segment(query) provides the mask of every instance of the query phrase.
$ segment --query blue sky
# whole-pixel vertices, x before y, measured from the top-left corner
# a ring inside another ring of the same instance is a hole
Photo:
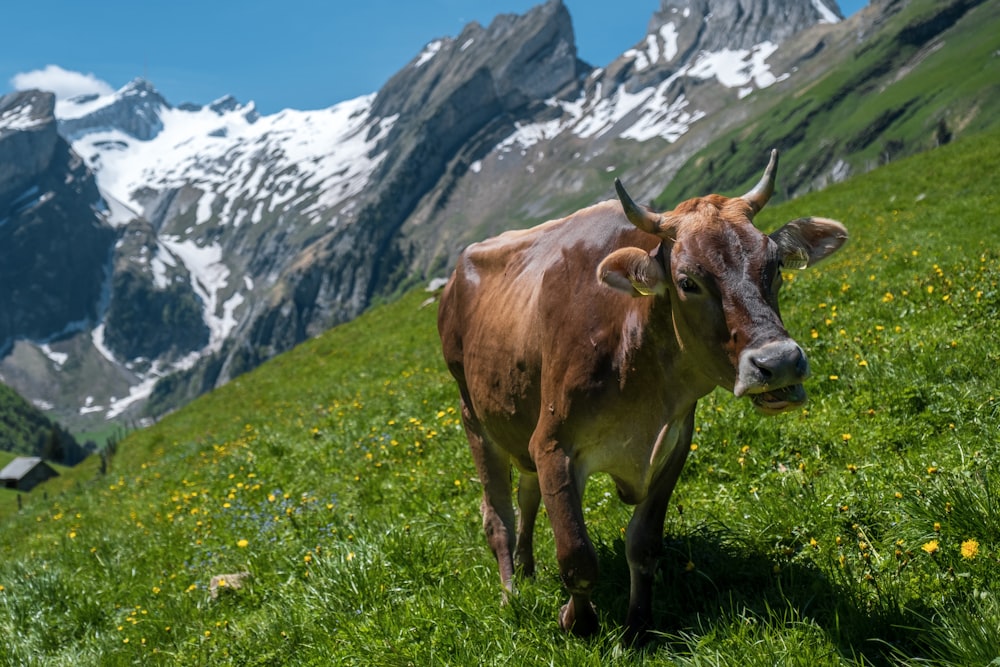
[[[242,102],[255,101],[261,113],[272,114],[283,108],[318,109],[377,90],[429,42],[437,37],[456,36],[465,24],[474,20],[486,25],[499,13],[523,13],[543,0],[423,0],[419,2],[392,0],[170,0],[103,0],[91,3],[68,0],[5,3],[0,68],[0,94],[48,82],[65,90],[116,89],[138,76],[145,76],[174,105],[186,102],[204,104],[230,93]],[[659,5],[659,0],[564,0],[573,19],[579,56],[594,66],[603,66],[644,37],[649,19]],[[868,0],[839,0],[842,11],[848,16],[867,4]]]

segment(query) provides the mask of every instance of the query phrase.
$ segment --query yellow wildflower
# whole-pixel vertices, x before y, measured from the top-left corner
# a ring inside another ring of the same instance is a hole
[[[934,539],[922,545],[921,549],[927,553],[932,555],[939,550],[939,544],[938,540]]]
[[[969,560],[973,559],[978,555],[979,545],[978,541],[974,539],[970,539],[962,542],[961,547],[961,553],[962,557]]]

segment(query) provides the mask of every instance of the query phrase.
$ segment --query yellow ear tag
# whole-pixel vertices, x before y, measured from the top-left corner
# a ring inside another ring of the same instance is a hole
[[[634,280],[630,280],[631,284],[633,288],[639,295],[644,296],[652,296],[661,293],[661,291],[654,288],[651,289],[650,287],[642,283],[638,282]]]

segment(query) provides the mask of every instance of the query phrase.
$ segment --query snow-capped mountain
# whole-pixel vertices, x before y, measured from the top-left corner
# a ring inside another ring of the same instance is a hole
[[[692,139],[698,126],[710,133],[739,121],[747,97],[793,76],[817,45],[800,35],[834,25],[842,17],[834,0],[663,0],[642,40],[609,65],[597,69],[578,59],[569,12],[559,0],[551,0],[521,16],[499,16],[487,27],[470,23],[459,36],[432,41],[377,93],[316,111],[285,111],[267,116],[227,96],[207,106],[170,105],[149,82],[137,79],[113,94],[61,101],[47,115],[97,182],[91,207],[101,229],[114,231],[114,248],[99,261],[104,290],[86,298],[89,309],[69,333],[18,329],[3,333],[0,374],[30,398],[57,408],[64,422],[140,415],[144,406],[160,412],[232,378],[310,336],[359,314],[377,296],[443,273],[466,242],[509,227],[525,226],[608,195],[613,174],[626,169],[634,192],[651,197],[705,139]],[[0,100],[0,140],[26,130],[16,100]],[[4,232],[5,210],[28,197],[33,186],[0,174],[0,196],[11,181],[13,204],[0,197],[0,234]],[[102,381],[66,383],[66,376],[88,372]],[[44,372],[38,372],[38,354],[47,355]]]
[[[357,197],[382,158],[373,149],[392,123],[392,117],[373,119],[369,112],[373,96],[359,98],[319,111],[287,111],[264,117],[228,97],[205,107],[171,107],[147,82],[137,79],[112,95],[64,101],[57,108],[60,130],[97,176],[112,226],[122,227],[140,220],[150,223],[148,231],[133,230],[131,236],[146,234],[149,242],[120,257],[121,262],[152,279],[152,290],[166,290],[176,281],[187,282],[203,309],[201,316],[209,333],[204,345],[182,346],[181,352],[217,352],[236,327],[240,308],[252,298],[255,282],[274,283],[277,273],[259,270],[254,250],[245,246],[265,236],[308,238],[337,223],[343,207]],[[109,346],[122,357],[159,356],[168,350],[127,349],[130,339]]]

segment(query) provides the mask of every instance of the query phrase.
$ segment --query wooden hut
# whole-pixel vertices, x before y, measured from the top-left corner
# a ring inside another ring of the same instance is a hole
[[[0,471],[0,486],[23,491],[29,491],[38,484],[52,477],[58,476],[59,473],[39,457],[17,457]]]

